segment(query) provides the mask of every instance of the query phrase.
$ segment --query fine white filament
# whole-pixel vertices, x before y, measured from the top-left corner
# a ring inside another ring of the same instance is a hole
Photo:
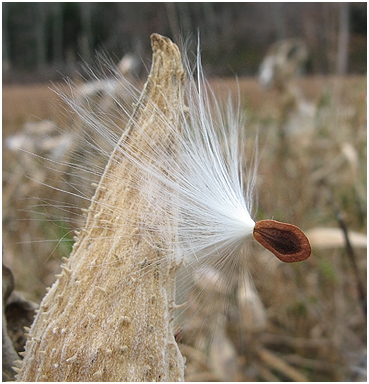
[[[108,66],[113,76],[112,80],[99,80],[97,75],[90,71],[99,89],[104,89],[104,99],[114,104],[114,116],[104,110],[104,106],[101,102],[93,106],[89,97],[78,93],[70,86],[71,97],[62,95],[84,127],[84,139],[89,143],[80,157],[103,155],[106,160],[112,151],[118,144],[122,155],[130,159],[142,172],[131,177],[133,181],[138,178],[142,187],[142,178],[146,179],[146,186],[138,191],[148,203],[154,205],[156,200],[161,202],[157,206],[164,207],[166,202],[175,204],[176,210],[160,212],[153,206],[152,215],[171,215],[172,225],[164,228],[150,227],[152,222],[159,222],[147,216],[143,225],[151,231],[159,231],[163,237],[172,238],[171,228],[176,228],[179,254],[175,256],[187,266],[196,261],[215,266],[233,255],[253,232],[255,224],[251,216],[254,185],[256,176],[255,153],[251,154],[250,165],[245,162],[245,123],[239,105],[234,105],[230,96],[225,103],[219,102],[204,77],[198,50],[195,68],[191,68],[188,58],[184,56],[184,65],[186,73],[185,86],[185,105],[181,106],[181,127],[174,126],[163,116],[160,122],[169,130],[179,145],[173,149],[174,154],[166,148],[157,147],[152,149],[157,161],[147,161],[149,154],[131,151],[122,144],[125,133],[122,129],[122,121],[132,121],[130,103],[139,103],[139,92],[117,71]],[[80,159],[76,159],[72,167],[89,175],[102,174],[103,166],[99,169],[94,160],[94,170],[89,164],[81,165]],[[112,211],[112,215],[125,214],[117,212]],[[122,180],[122,189],[127,181]],[[150,234],[146,240],[150,242]]]

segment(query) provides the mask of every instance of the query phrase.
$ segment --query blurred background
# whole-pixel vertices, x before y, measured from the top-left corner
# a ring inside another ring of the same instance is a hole
[[[216,93],[223,95],[228,91],[241,99],[250,139],[245,145],[246,154],[253,153],[257,134],[260,158],[257,186],[256,220],[270,218],[297,225],[305,231],[312,245],[312,255],[307,261],[293,265],[283,264],[258,246],[253,246],[247,267],[253,279],[246,276],[236,281],[234,297],[224,299],[222,291],[202,292],[213,299],[193,304],[193,314],[179,333],[182,351],[187,359],[186,380],[191,381],[366,381],[366,352],[367,192],[367,2],[337,3],[242,3],[87,3],[2,3],[3,94],[3,260],[8,268],[3,269],[3,295],[7,334],[16,354],[24,349],[24,326],[31,323],[35,309],[60,270],[61,259],[69,256],[73,243],[73,230],[84,224],[81,209],[88,207],[88,202],[64,191],[92,196],[93,188],[67,165],[72,160],[81,166],[103,167],[107,159],[101,158],[75,136],[90,137],[93,133],[68,111],[68,107],[53,90],[67,76],[76,81],[76,92],[95,107],[113,116],[115,112],[104,87],[117,86],[109,82],[89,83],[85,65],[95,67],[97,54],[108,57],[139,89],[145,81],[151,60],[150,34],[155,32],[170,37],[181,46],[183,39],[190,52],[195,52],[199,32],[204,70]],[[231,303],[226,311],[216,305],[226,299]],[[195,282],[194,295],[203,288]],[[116,95],[129,102],[126,94]],[[31,156],[21,148],[40,157]],[[197,338],[190,337],[196,330]]]
[[[2,39],[4,81],[33,81],[54,79],[63,75],[72,76],[78,62],[82,60],[91,65],[97,51],[103,51],[119,61],[128,52],[146,61],[152,56],[147,37],[154,31],[170,38],[177,43],[181,40],[180,36],[196,38],[198,31],[201,37],[203,60],[208,68],[209,75],[255,75],[262,59],[270,45],[276,41],[288,38],[302,38],[310,49],[306,69],[307,73],[323,74],[366,73],[366,50],[367,14],[365,2],[334,3],[278,3],[251,2],[221,3],[155,3],[65,2],[22,3],[5,1],[2,5],[3,16]]]

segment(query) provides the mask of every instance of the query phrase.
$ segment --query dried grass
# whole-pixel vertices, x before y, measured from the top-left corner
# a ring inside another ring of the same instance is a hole
[[[261,329],[248,329],[243,325],[237,308],[225,318],[224,334],[218,332],[214,350],[207,354],[189,345],[183,345],[182,351],[188,359],[187,380],[296,381],[366,381],[365,370],[366,321],[359,302],[355,276],[346,257],[346,249],[341,246],[329,248],[313,246],[313,255],[308,261],[294,265],[282,265],[259,247],[253,248],[254,256],[250,268],[266,314],[266,326]],[[296,81],[316,109],[315,117],[306,124],[310,129],[292,134],[281,142],[278,131],[288,115],[277,91],[263,91],[253,79],[239,79],[240,92],[244,97],[249,120],[247,129],[259,133],[261,158],[259,170],[259,199],[257,219],[268,218],[294,223],[305,230],[317,227],[338,228],[335,216],[326,194],[328,188],[350,231],[366,233],[366,79],[362,77],[350,77],[343,79],[315,77]],[[56,201],[60,207],[64,204],[74,205],[69,196],[24,177],[24,165],[37,181],[51,183],[52,171],[42,168],[42,160],[34,166],[20,155],[3,148],[3,228],[4,260],[16,277],[17,289],[28,293],[33,300],[39,301],[59,270],[60,258],[68,255],[72,241],[71,232],[74,228],[58,210],[45,212],[39,201]],[[52,119],[62,128],[65,123],[65,114],[54,111],[52,92],[45,86],[3,88],[3,138],[21,130],[23,123],[29,120]],[[366,249],[356,247],[357,262],[363,281],[366,277]],[[217,88],[231,87],[236,93],[237,87],[233,80],[223,79],[210,82]],[[72,223],[79,218],[79,212],[72,211],[71,215]],[[57,237],[69,241],[54,242]]]

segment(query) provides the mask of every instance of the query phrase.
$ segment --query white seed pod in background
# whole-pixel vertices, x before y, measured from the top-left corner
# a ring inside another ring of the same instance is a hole
[[[255,287],[249,274],[247,274],[241,279],[239,279],[238,286],[238,304],[240,312],[241,320],[241,325],[242,329],[251,332],[261,331],[265,329],[266,325],[266,313],[265,308]]]

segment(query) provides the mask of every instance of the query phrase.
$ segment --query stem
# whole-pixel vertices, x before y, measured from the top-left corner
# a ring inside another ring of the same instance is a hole
[[[344,235],[346,247],[346,253],[352,268],[355,276],[357,289],[359,297],[359,300],[364,317],[367,318],[367,301],[366,294],[363,283],[361,279],[359,269],[356,261],[357,257],[348,235],[347,225],[343,219],[342,214],[339,209],[334,202],[332,192],[327,188],[328,199],[332,207],[337,221]]]

